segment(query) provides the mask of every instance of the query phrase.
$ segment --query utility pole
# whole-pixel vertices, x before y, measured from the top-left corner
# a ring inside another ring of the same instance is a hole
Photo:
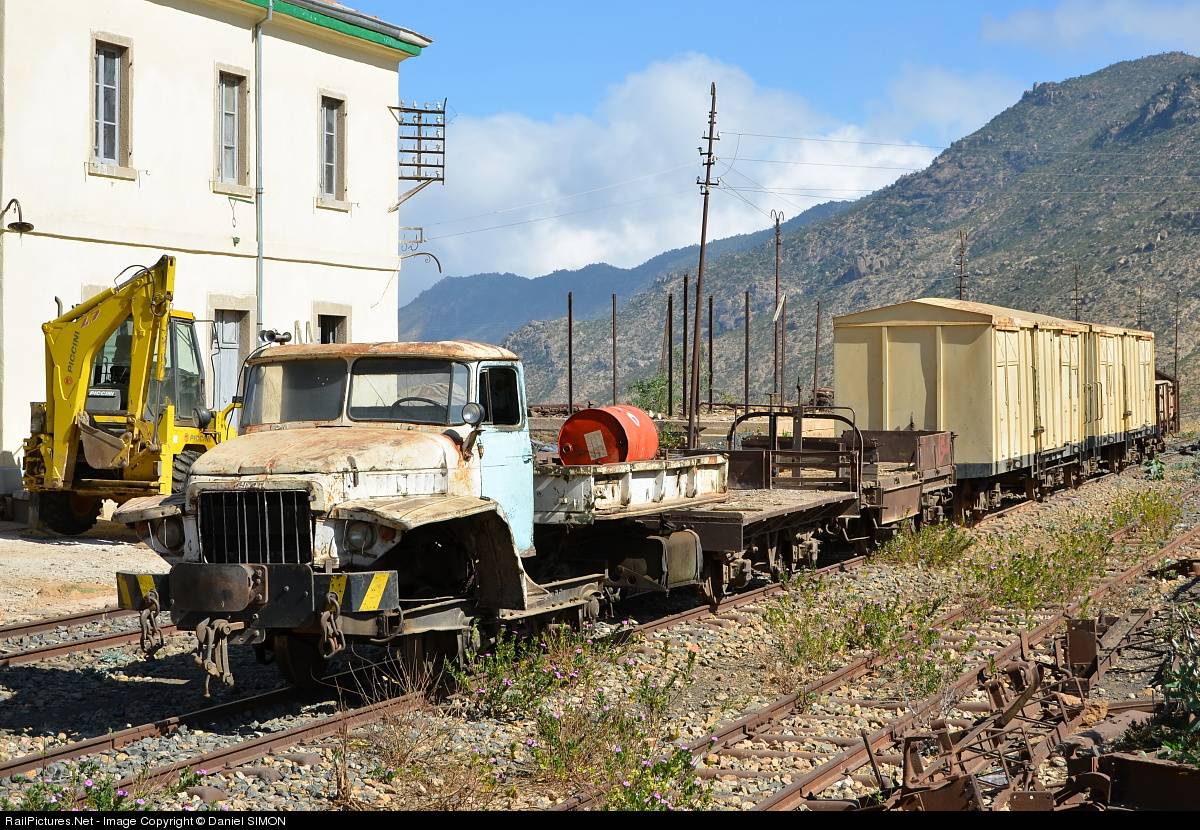
[[[1142,288],[1140,282],[1137,287],[1136,321],[1136,328],[1141,329],[1143,326],[1143,311]]]
[[[614,406],[618,403],[618,380],[617,357],[617,296],[614,292],[612,295],[612,402]]]
[[[966,235],[964,230],[960,229],[959,238],[958,271],[958,300],[965,300],[965,281],[966,277],[965,264]]]
[[[1176,297],[1174,321],[1174,350],[1173,373],[1177,386],[1179,382],[1178,359],[1179,361],[1179,326],[1181,297],[1182,289],[1176,288]]]
[[[711,416],[713,409],[713,308],[714,299],[712,293],[708,297],[708,328],[707,332],[708,348],[707,360],[708,378],[708,409]]]
[[[775,269],[774,292],[774,308],[778,308],[780,300],[780,271],[781,239],[780,224],[784,217],[783,212],[772,209],[770,215],[774,222],[774,244],[775,254],[774,263]],[[777,393],[781,392],[782,377],[780,372],[781,340],[779,327],[776,323],[773,333],[773,391]]]
[[[666,413],[668,418],[673,415],[674,393],[674,345],[673,332],[674,296],[671,292],[668,296],[666,329],[667,347],[667,398]]]
[[[817,303],[815,322],[813,371],[812,393],[811,398],[812,405],[817,405],[817,393],[820,339],[821,307],[820,299]]]
[[[745,300],[744,335],[744,396],[743,400],[746,414],[750,411],[750,369],[749,365],[750,359],[750,328],[751,322],[750,293],[747,289],[744,296]]]
[[[688,411],[688,378],[689,372],[688,349],[688,319],[689,297],[689,276],[685,273],[683,277],[682,337],[681,384],[681,406],[680,413],[681,417],[686,415]]]
[[[699,441],[696,421],[700,370],[699,352],[700,348],[700,326],[701,320],[700,299],[703,295],[703,275],[705,256],[709,201],[712,184],[712,170],[715,160],[713,145],[716,137],[716,92],[715,81],[710,86],[711,98],[707,138],[707,152],[701,151],[705,172],[703,183],[698,179],[703,199],[701,234],[696,285],[695,323],[693,334],[694,341],[692,356],[692,399],[689,403],[688,418],[688,447],[694,449]]]
[[[1081,316],[1082,302],[1081,293],[1080,272],[1077,263],[1074,267],[1074,284],[1073,299],[1074,319],[1077,321],[1082,320]]]
[[[568,292],[567,303],[567,367],[568,417],[574,412],[573,383],[573,292]]]

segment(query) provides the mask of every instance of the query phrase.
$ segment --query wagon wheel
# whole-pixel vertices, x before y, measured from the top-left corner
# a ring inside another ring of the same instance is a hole
[[[315,635],[303,635],[288,633],[276,633],[273,639],[273,649],[276,663],[282,675],[287,681],[300,688],[310,690],[320,687],[328,669],[328,660],[320,653],[319,638]]]

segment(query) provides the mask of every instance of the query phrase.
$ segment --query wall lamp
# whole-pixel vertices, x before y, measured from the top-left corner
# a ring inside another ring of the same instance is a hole
[[[17,198],[11,199],[0,213],[0,218],[15,206],[16,210],[16,220],[7,224],[7,229],[22,234],[33,230],[35,225],[24,220],[21,206]]]

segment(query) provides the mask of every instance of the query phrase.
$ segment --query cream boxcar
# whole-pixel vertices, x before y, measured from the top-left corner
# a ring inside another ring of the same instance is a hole
[[[1153,340],[1149,333],[1099,326],[979,303],[936,298],[925,298],[834,318],[834,371],[837,403],[853,408],[861,429],[953,430],[960,508],[981,511],[999,506],[1004,491],[1022,491],[1031,498],[1052,487],[1070,484],[1102,467],[1116,468],[1144,450],[1154,431]]]

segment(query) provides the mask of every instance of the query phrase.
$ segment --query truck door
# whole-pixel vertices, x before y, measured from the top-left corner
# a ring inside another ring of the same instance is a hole
[[[480,465],[481,495],[494,500],[500,505],[509,522],[517,549],[523,554],[532,553],[533,541],[533,495],[532,450],[525,414],[522,377],[519,367],[512,364],[484,364],[480,367],[477,399],[484,411],[479,441],[483,451]]]

